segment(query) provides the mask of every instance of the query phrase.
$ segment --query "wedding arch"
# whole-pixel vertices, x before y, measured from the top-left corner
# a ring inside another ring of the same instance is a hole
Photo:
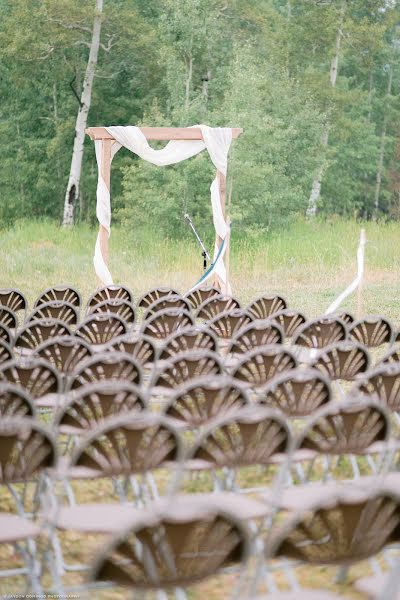
[[[232,139],[239,137],[243,130],[239,128],[212,128],[205,125],[197,125],[192,127],[183,128],[167,127],[141,127],[131,126],[91,127],[85,130],[94,142],[98,169],[97,201],[96,214],[100,225],[95,248],[94,265],[97,276],[103,285],[113,285],[113,279],[108,267],[109,248],[108,243],[111,227],[110,171],[112,159],[121,147],[125,147],[145,160],[159,166],[172,165],[194,156],[206,149],[217,171],[210,188],[213,222],[216,234],[213,263],[208,271],[192,288],[193,290],[211,277],[215,277],[215,283],[223,293],[231,294],[231,287],[229,281],[229,253],[230,225],[225,216],[226,182],[228,155]],[[155,150],[149,145],[148,141],[164,141],[169,141],[163,149]]]

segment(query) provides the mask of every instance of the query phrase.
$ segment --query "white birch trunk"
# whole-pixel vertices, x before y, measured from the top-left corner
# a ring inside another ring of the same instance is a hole
[[[374,216],[375,220],[378,216],[379,210],[379,205],[381,186],[384,161],[387,127],[387,112],[385,111],[381,135],[380,146],[380,150],[377,168],[376,177],[375,191],[374,198]],[[387,97],[391,96],[393,76],[393,72],[392,65],[390,65],[387,92]]]
[[[336,36],[334,55],[331,61],[330,72],[330,84],[333,89],[336,85],[338,71],[341,42],[343,34],[342,30],[346,4],[343,0],[341,7],[339,24]],[[306,214],[307,218],[314,218],[317,211],[317,206],[320,195],[322,180],[324,172],[324,164],[322,163],[319,167],[313,181]],[[324,149],[328,146],[330,124],[328,121],[325,125],[321,140],[321,144]]]
[[[90,47],[89,57],[86,69],[80,101],[80,107],[77,115],[75,127],[75,135],[68,183],[65,196],[63,222],[63,226],[69,226],[73,224],[74,218],[74,209],[79,196],[79,191],[83,157],[85,132],[88,114],[90,108],[92,91],[94,76],[97,64],[100,41],[103,6],[103,0],[95,0],[95,15],[93,23],[92,37]]]

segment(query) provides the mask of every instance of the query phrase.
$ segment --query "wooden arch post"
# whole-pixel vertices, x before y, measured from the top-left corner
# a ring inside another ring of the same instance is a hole
[[[140,127],[141,131],[148,141],[194,140],[203,140],[201,129],[194,127],[187,128],[165,127]],[[112,147],[116,140],[104,127],[89,127],[85,131],[93,141],[101,140],[102,144],[102,166],[101,175],[110,192]],[[101,250],[105,263],[108,268],[109,251],[108,232],[101,224],[100,226],[100,244]],[[226,189],[226,178],[223,173],[217,170],[222,210],[225,219]],[[227,240],[227,246],[225,254],[225,261],[227,276],[227,287],[229,280],[229,240]],[[232,139],[237,139],[244,130],[240,128],[232,128]],[[217,248],[219,248],[223,240],[217,234],[216,239]],[[223,290],[220,282],[216,276],[216,285],[220,288],[222,292],[226,293],[227,289]]]

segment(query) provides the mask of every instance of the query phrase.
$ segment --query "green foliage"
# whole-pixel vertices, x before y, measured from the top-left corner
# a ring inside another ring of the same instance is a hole
[[[305,211],[313,179],[320,166],[324,165],[319,210],[324,214],[399,217],[398,133],[400,68],[398,32],[399,6],[379,0],[332,0],[323,4],[312,0],[228,0],[104,0],[102,40],[88,124],[134,124],[186,126],[201,122],[216,126],[243,126],[245,134],[231,146],[227,208],[237,230],[255,233],[259,229],[277,229]],[[86,65],[95,0],[4,0],[0,4],[0,134],[5,142],[0,145],[0,227],[26,217],[60,219],[72,150],[76,112]],[[203,236],[211,243],[212,233],[209,188],[214,170],[206,153],[179,165],[162,169],[141,162],[122,150],[114,159],[112,185],[114,220],[128,224],[136,230],[147,224],[172,237],[189,234],[181,214],[189,211]],[[96,166],[92,142],[86,141],[78,220],[95,222]],[[329,76],[339,28],[342,33],[336,87],[329,86]],[[329,123],[329,145],[325,149],[320,138],[325,124]],[[375,205],[378,174],[381,181],[377,210]]]

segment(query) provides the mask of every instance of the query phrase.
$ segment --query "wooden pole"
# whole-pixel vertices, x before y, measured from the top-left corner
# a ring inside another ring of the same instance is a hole
[[[217,176],[221,203],[222,213],[225,219],[226,190],[226,178],[223,173],[217,170]],[[222,293],[227,293],[228,289],[228,277],[225,286],[220,279],[217,274],[215,280],[215,285],[220,289]],[[217,248],[219,249],[223,241],[221,237],[217,235],[216,240]],[[229,244],[225,252],[225,263],[229,263]]]
[[[101,175],[109,191],[110,191],[110,185],[111,157],[111,147],[115,140],[109,139],[105,139],[102,141],[101,160]],[[100,243],[100,247],[103,258],[106,265],[108,268],[109,254],[109,246],[108,233],[106,228],[101,224],[99,229]],[[105,282],[101,282],[103,286]]]

